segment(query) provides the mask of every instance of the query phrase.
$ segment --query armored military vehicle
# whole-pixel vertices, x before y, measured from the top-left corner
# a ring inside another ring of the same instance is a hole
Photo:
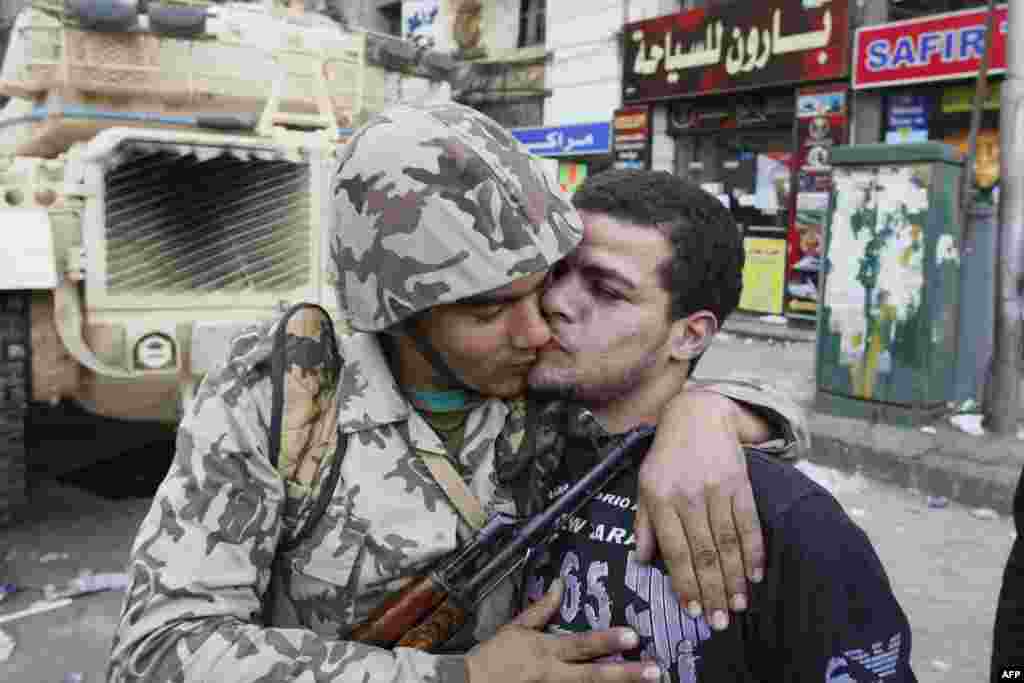
[[[228,340],[240,327],[273,314],[284,302],[307,300],[333,305],[325,279],[327,251],[321,226],[331,219],[329,177],[337,144],[364,116],[366,33],[346,30],[326,18],[283,7],[243,4],[210,5],[109,0],[35,2],[18,16],[0,75],[0,93],[11,98],[0,116],[0,341],[0,520],[11,521],[26,498],[28,472],[34,467],[58,474],[110,455],[94,443],[78,442],[38,461],[25,439],[35,410],[68,403],[98,417],[174,424],[203,374],[223,358]]]

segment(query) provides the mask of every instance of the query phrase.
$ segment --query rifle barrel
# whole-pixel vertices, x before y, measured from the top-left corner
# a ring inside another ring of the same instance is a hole
[[[620,444],[545,509],[530,519],[514,536],[509,543],[468,580],[463,589],[463,595],[471,596],[481,589],[495,573],[501,571],[512,559],[521,554],[534,542],[537,536],[543,533],[565,513],[574,513],[604,489],[611,480],[632,463],[629,456],[636,445],[654,435],[654,426],[643,425],[629,432]]]

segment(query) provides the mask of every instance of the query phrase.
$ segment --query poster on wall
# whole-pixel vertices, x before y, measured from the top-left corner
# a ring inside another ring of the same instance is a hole
[[[928,123],[931,98],[923,94],[901,94],[886,97],[886,106],[887,110],[885,142],[895,144],[918,142],[924,142],[928,140],[929,127]]]
[[[649,169],[651,165],[651,109],[647,106],[633,106],[616,110],[613,115],[612,127],[613,143],[613,167],[620,169]]]
[[[786,256],[786,243],[785,239],[758,237],[746,237],[743,242],[745,254],[743,273],[743,287],[739,304],[741,310],[772,315],[782,314]]]
[[[588,165],[584,162],[559,161],[559,183],[562,190],[570,194],[574,194],[578,187],[583,183],[587,176]]]
[[[984,191],[990,191],[998,185],[1000,178],[1000,142],[999,129],[983,129],[978,132],[976,144],[975,171],[974,181],[976,187]],[[962,154],[966,155],[968,148],[968,130],[963,130],[943,138],[943,142],[957,148]]]
[[[800,88],[797,94],[797,150],[796,171],[797,185],[792,207],[788,237],[786,286],[786,314],[790,316],[812,318],[816,316],[819,297],[818,282],[822,263],[821,254],[828,215],[828,205],[832,181],[830,154],[832,147],[847,143],[849,127],[846,85],[819,85]]]
[[[770,215],[775,215],[785,208],[791,191],[792,163],[792,154],[788,152],[763,152],[756,155],[755,164],[755,191],[753,197],[753,206],[763,213]]]
[[[850,61],[849,0],[761,0],[693,9],[628,24],[623,27],[624,50],[623,103],[649,102],[689,95],[724,93],[796,83],[838,80],[847,77]]]

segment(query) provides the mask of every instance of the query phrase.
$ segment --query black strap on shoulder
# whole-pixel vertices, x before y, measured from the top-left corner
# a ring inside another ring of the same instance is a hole
[[[323,333],[329,335],[328,343],[332,346],[332,357],[335,363],[340,362],[332,319],[325,309],[315,304],[304,302],[292,306],[281,319],[274,336],[271,357],[271,373],[272,389],[269,458],[275,470],[279,463],[283,428],[282,424],[285,399],[284,387],[288,356],[287,341],[287,325],[294,314],[305,308],[312,308],[318,310],[327,322],[327,328]],[[288,552],[298,546],[301,541],[309,535],[326,510],[340,475],[340,462],[347,443],[347,438],[339,438],[338,446],[325,481],[320,485],[319,494],[301,529],[296,532],[286,530],[280,548],[280,552]],[[341,368],[335,367],[333,371],[337,372]]]
[[[317,304],[301,302],[292,306],[282,317],[274,335],[271,357],[271,373],[272,389],[269,460],[276,469],[280,455],[284,401],[284,380],[287,369],[287,326],[293,315],[305,308],[318,309],[328,322],[329,342],[333,346],[335,342],[333,322],[327,311]]]
[[[318,521],[322,518],[329,504],[340,476],[341,469],[340,464],[348,442],[347,435],[339,435],[338,446],[325,481],[321,484],[317,498],[302,527],[297,532],[285,535],[280,547],[281,551],[287,553],[294,549],[311,534]]]

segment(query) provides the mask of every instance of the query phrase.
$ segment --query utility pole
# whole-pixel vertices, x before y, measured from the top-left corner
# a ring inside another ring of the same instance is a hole
[[[1001,174],[999,212],[999,233],[997,241],[995,282],[996,298],[991,390],[988,394],[986,410],[989,426],[995,433],[1008,434],[1014,431],[1021,412],[1019,390],[1022,347],[1022,325],[1019,287],[1021,283],[1021,262],[1024,250],[1024,146],[1021,139],[1024,134],[1024,9],[1019,1],[1008,3],[1008,29],[1006,38],[1007,70],[1001,93],[1000,138]]]
[[[989,0],[986,21],[986,39],[979,72],[976,81],[975,95],[968,138],[968,148],[966,157],[960,198],[961,202],[960,213],[962,224],[966,227],[968,219],[968,214],[973,204],[974,196],[975,169],[977,149],[977,140],[985,101],[989,93],[988,80],[988,75],[993,47],[995,40],[987,38],[995,35],[996,28],[995,23],[995,12],[996,0]]]
[[[881,142],[881,132],[884,128],[883,121],[883,91],[871,89],[852,91],[852,108],[853,112],[850,144],[865,144]],[[889,17],[889,0],[864,0],[863,2],[851,3],[851,8],[856,7],[856,28],[879,24],[887,22]]]

